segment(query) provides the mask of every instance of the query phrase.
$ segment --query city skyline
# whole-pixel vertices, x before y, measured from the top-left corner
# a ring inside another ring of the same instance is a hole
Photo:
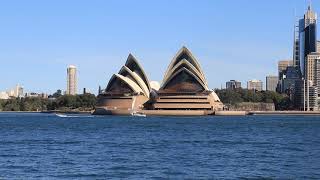
[[[217,2],[203,1],[197,4],[178,1],[149,2],[141,1],[124,5],[118,2],[111,1],[107,3],[102,1],[96,1],[89,3],[74,1],[67,2],[59,1],[52,3],[33,1],[26,3],[5,2],[1,8],[1,18],[4,28],[0,32],[2,41],[0,57],[1,63],[5,69],[0,72],[1,77],[10,77],[1,81],[0,90],[5,90],[18,84],[22,84],[28,91],[53,93],[58,89],[65,90],[65,68],[70,64],[75,64],[79,70],[79,90],[85,87],[96,94],[99,84],[104,88],[106,79],[121,66],[121,62],[131,52],[147,70],[150,80],[161,81],[166,68],[165,63],[154,63],[155,61],[163,62],[172,57],[181,45],[191,48],[200,61],[204,71],[207,75],[208,83],[210,88],[220,88],[222,84],[231,79],[236,79],[244,83],[251,79],[257,79],[264,80],[266,74],[278,75],[276,66],[279,59],[292,59],[293,27],[295,21],[294,10],[296,8],[296,16],[301,17],[306,10],[308,4],[305,0],[255,2],[244,0],[239,2],[229,1]],[[187,13],[178,13],[179,8],[188,11],[195,11],[194,16]],[[311,4],[314,11],[319,12],[319,5],[315,1]],[[131,14],[127,13],[122,14],[111,9],[123,9],[122,13],[132,8]],[[22,11],[12,16],[12,13],[16,13],[13,9]],[[47,81],[51,82],[43,88],[43,83]],[[60,16],[55,17],[57,11],[61,12]],[[152,11],[152,7],[157,7],[158,11]],[[230,36],[220,37],[222,33]],[[168,13],[162,17],[162,11]],[[75,8],[69,11],[74,4],[76,4]],[[156,70],[160,73],[149,73]],[[192,26],[185,26],[189,22]],[[221,73],[225,76],[216,76]],[[148,13],[149,17],[145,17]]]

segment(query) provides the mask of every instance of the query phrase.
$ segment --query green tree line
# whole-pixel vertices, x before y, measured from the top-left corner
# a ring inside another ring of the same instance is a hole
[[[97,99],[95,95],[91,94],[85,94],[81,95],[58,95],[57,97],[47,98],[34,97],[18,98],[6,100],[0,100],[0,111],[43,111],[58,110],[67,111],[71,110],[88,111],[94,109]]]
[[[223,90],[217,89],[215,90],[221,101],[225,104],[229,104],[233,105],[244,102],[263,103],[274,103],[276,110],[290,110],[294,109],[294,104],[286,94],[280,94],[276,92],[270,91],[259,91],[249,90],[240,88],[238,89],[231,90],[227,89],[221,89]]]

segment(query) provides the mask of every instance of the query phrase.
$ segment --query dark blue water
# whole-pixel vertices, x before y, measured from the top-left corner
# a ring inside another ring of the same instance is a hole
[[[242,178],[320,179],[320,117],[287,117],[281,116],[219,117],[176,118],[162,117],[135,118],[131,117],[80,117],[60,118],[53,115],[39,114],[0,114],[0,179],[57,179],[91,179],[124,178],[139,179],[148,178],[182,179],[189,178],[194,179],[223,178],[231,179]]]

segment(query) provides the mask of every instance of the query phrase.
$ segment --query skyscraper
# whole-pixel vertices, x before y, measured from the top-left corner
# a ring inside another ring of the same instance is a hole
[[[306,69],[305,68],[306,58],[309,53],[318,51],[317,50],[317,14],[312,10],[311,5],[311,3],[308,7],[307,11],[304,16],[304,18],[299,20],[299,45],[300,67],[301,73],[304,77]]]
[[[77,93],[77,68],[75,66],[71,65],[67,68],[67,89],[66,94],[71,95],[76,95]]]
[[[266,91],[273,91],[275,92],[277,88],[278,83],[279,79],[278,81],[278,76],[270,76],[272,75],[266,77]]]

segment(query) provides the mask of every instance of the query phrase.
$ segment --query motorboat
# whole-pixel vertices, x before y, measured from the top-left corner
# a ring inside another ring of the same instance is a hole
[[[146,114],[145,114],[141,112],[131,112],[131,116],[140,117],[146,117]]]
[[[65,118],[68,117],[68,116],[64,114],[60,114],[56,113],[55,115],[59,117]]]

